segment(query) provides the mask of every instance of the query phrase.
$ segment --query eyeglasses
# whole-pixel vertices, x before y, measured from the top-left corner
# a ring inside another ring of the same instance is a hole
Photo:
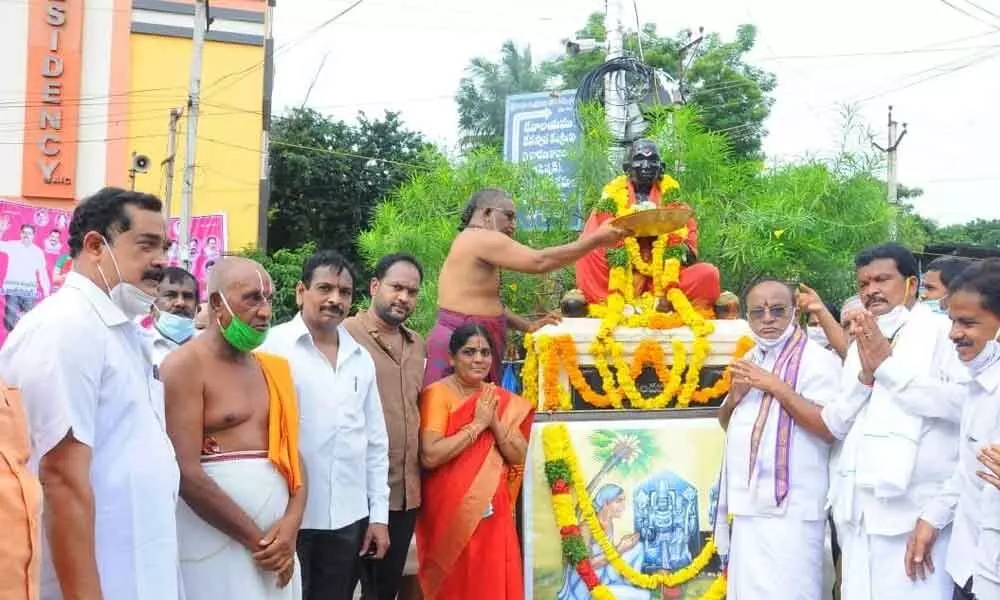
[[[751,321],[760,321],[768,314],[775,319],[782,319],[789,315],[790,311],[789,307],[780,305],[779,306],[752,308],[747,313]]]
[[[635,159],[630,162],[631,169],[641,169],[660,168],[662,163],[659,159]]]

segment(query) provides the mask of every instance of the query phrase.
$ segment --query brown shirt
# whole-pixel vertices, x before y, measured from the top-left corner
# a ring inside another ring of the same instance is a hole
[[[421,501],[419,451],[419,435],[420,419],[418,399],[422,386],[425,358],[425,346],[422,337],[411,329],[401,326],[402,347],[392,347],[380,334],[374,318],[367,310],[345,320],[344,325],[348,331],[371,355],[375,363],[377,383],[382,404],[389,441],[389,469],[388,482],[390,487],[389,510],[407,510],[419,507]]]

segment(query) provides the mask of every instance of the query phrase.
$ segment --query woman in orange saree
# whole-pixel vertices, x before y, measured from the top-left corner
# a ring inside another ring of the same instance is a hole
[[[421,462],[424,467],[423,498],[416,529],[419,564],[418,574],[425,600],[521,600],[524,595],[520,551],[515,527],[514,508],[521,481],[534,409],[525,399],[485,382],[493,360],[489,333],[479,325],[471,323],[454,330],[449,346],[454,373],[426,387],[421,394]]]

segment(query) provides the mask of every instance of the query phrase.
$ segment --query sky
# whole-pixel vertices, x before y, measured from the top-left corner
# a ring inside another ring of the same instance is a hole
[[[992,141],[1000,137],[1000,0],[947,0],[907,0],[844,0],[820,3],[797,0],[704,0],[686,3],[649,0],[624,0],[624,26],[634,30],[636,11],[641,22],[654,22],[661,34],[701,26],[730,40],[739,24],[752,23],[758,27],[758,44],[747,61],[775,73],[778,83],[763,149],[772,161],[786,162],[810,156],[830,156],[840,147],[844,105],[857,106],[857,117],[871,127],[884,147],[888,106],[893,104],[896,120],[909,126],[898,152],[899,182],[926,192],[913,203],[920,214],[946,225],[977,218],[1000,219],[1000,169]],[[360,111],[377,118],[386,110],[400,111],[407,126],[445,148],[453,148],[458,135],[454,95],[471,57],[497,58],[504,40],[530,46],[537,62],[560,55],[564,40],[582,27],[589,13],[604,11],[604,0],[366,0],[341,18],[316,32],[317,25],[353,4],[355,0],[280,0],[275,11],[275,109],[306,105],[340,119],[353,120]]]

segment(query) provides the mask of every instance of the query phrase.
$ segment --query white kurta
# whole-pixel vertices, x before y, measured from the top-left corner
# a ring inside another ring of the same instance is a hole
[[[771,598],[817,600],[822,597],[824,563],[829,444],[793,423],[789,454],[789,491],[783,502],[777,506],[774,481],[780,403],[773,400],[767,415],[753,468],[749,462],[752,432],[763,400],[763,392],[751,389],[734,410],[727,429],[724,484],[727,508],[734,517],[729,558],[728,597],[732,600],[762,600]],[[796,392],[817,405],[824,406],[836,398],[841,366],[837,357],[814,342],[807,341],[799,367]],[[765,353],[756,348],[748,358],[768,370],[773,370],[781,348]]]
[[[235,540],[198,517],[185,503],[180,502],[177,515],[180,557],[186,600],[220,600],[226,598],[242,600],[300,600],[302,596],[300,569],[297,562],[292,580],[285,588],[278,588],[276,576],[259,568],[248,550]],[[204,462],[203,467],[207,475],[252,519],[261,531],[268,531],[285,513],[289,499],[287,483],[268,458],[240,458],[237,452],[227,456],[212,456],[220,462]]]
[[[846,600],[875,600],[906,598],[914,600],[950,598],[951,581],[945,570],[944,553],[934,557],[936,569],[925,581],[911,583],[904,573],[905,543],[924,507],[936,497],[956,466],[963,391],[960,382],[964,370],[947,335],[948,319],[917,303],[897,331],[887,333],[894,338],[892,354],[876,371],[872,388],[859,383],[860,361],[856,344],[851,347],[845,360],[840,399],[823,410],[823,419],[835,436],[844,441],[831,460],[830,502],[843,552],[842,595]]]
[[[996,362],[966,384],[968,394],[963,413],[959,451],[959,465],[940,496],[925,509],[923,518],[941,530],[952,522],[952,536],[947,548],[947,570],[956,585],[964,586],[969,579],[973,578],[973,592],[978,598],[987,599],[1000,598],[1000,490],[986,483],[975,474],[986,470],[977,457],[980,450],[986,446],[1000,443],[1000,362]],[[943,545],[939,538],[935,546]]]
[[[336,365],[331,365],[328,359],[317,349],[301,316],[297,315],[293,320],[273,328],[261,350],[282,356],[290,363],[297,392],[300,428],[299,447],[309,488],[301,529],[336,530],[368,517],[371,523],[388,523],[388,438],[373,359],[342,325],[338,330],[340,341]]]
[[[63,287],[23,317],[0,351],[0,378],[21,389],[31,431],[32,450],[31,467],[37,470],[40,459],[69,434],[92,449],[90,480],[95,504],[95,554],[104,600],[177,600],[179,596],[176,523],[179,471],[158,407],[162,407],[163,386],[155,380],[141,331],[94,283],[78,274],[70,273]],[[56,600],[62,597],[44,540],[42,600]]]

